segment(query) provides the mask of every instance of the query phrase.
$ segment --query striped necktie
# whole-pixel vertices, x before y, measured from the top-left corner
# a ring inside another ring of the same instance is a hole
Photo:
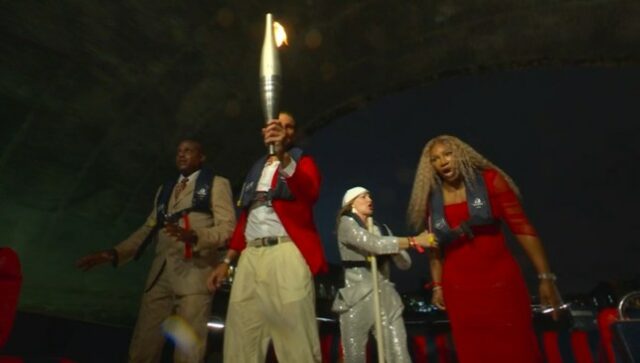
[[[174,199],[177,201],[182,191],[185,189],[188,182],[188,178],[184,178],[176,185],[174,193]]]

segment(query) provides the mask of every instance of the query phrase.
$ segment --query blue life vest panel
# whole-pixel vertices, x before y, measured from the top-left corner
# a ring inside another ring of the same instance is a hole
[[[254,200],[255,198],[257,186],[261,176],[268,156],[265,155],[258,160],[251,168],[243,184],[237,206],[243,208],[248,208]],[[293,200],[294,196],[289,189],[284,176],[278,173],[275,187],[270,189],[267,193],[268,202],[275,199],[288,200]],[[297,163],[303,155],[303,150],[297,147],[292,147],[288,152],[291,158]]]
[[[432,231],[436,236],[441,249],[447,244],[461,237],[474,238],[472,227],[476,226],[496,224],[498,221],[493,215],[484,178],[480,173],[476,173],[475,183],[471,183],[465,182],[466,201],[469,214],[469,219],[465,220],[457,227],[452,229],[446,220],[444,212],[444,200],[442,188],[438,188],[430,193],[429,202],[429,211],[431,218],[431,225]]]
[[[156,223],[136,252],[133,260],[138,260],[142,255],[147,246],[151,243],[159,230],[164,226],[165,222],[175,223],[180,217],[193,211],[209,214],[213,216],[213,211],[210,203],[212,192],[214,174],[212,170],[203,168],[200,172],[195,182],[192,202],[192,206],[173,213],[170,216],[167,212],[172,192],[177,182],[177,178],[165,182],[161,188],[156,201]]]

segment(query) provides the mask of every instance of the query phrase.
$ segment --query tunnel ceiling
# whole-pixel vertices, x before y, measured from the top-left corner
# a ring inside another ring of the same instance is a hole
[[[291,44],[280,52],[284,77],[283,107],[293,111],[309,131],[380,95],[454,74],[544,65],[614,65],[639,62],[640,56],[640,4],[636,1],[312,1],[94,1],[86,0],[46,2],[24,0],[2,4],[0,67],[0,87],[3,117],[1,170],[4,185],[13,164],[38,161],[48,164],[48,173],[61,173],[78,183],[106,164],[111,170],[105,183],[113,188],[130,187],[129,175],[136,173],[138,181],[166,164],[180,135],[195,135],[207,141],[211,162],[234,181],[240,180],[249,162],[262,150],[257,131],[262,120],[258,96],[258,66],[265,12],[271,11],[288,30]]]
[[[250,162],[264,150],[258,133],[262,120],[258,95],[258,65],[266,12],[271,12],[289,31],[289,45],[280,52],[284,78],[283,107],[296,114],[300,124],[310,133],[338,116],[361,107],[379,96],[454,75],[528,67],[636,66],[640,59],[640,1],[533,1],[529,0],[447,1],[355,1],[321,0],[289,1],[121,0],[107,1],[81,0],[41,1],[2,1],[0,31],[0,195],[4,202],[0,211],[5,240],[25,251],[34,248],[51,251],[60,243],[88,242],[78,252],[111,244],[124,236],[147,214],[155,186],[173,171],[172,157],[178,138],[191,135],[203,139],[210,164],[233,182],[236,191]],[[26,253],[34,264],[44,253]]]

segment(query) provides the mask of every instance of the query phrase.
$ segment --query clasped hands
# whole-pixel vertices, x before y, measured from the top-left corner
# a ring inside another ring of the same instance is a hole
[[[195,245],[198,241],[198,237],[196,233],[192,230],[187,230],[179,226],[178,224],[169,222],[165,222],[164,228],[167,234],[175,238],[179,241]]]
[[[438,242],[436,237],[434,233],[430,233],[430,232],[426,230],[421,233],[413,238],[416,244],[424,248],[434,248],[438,247]]]

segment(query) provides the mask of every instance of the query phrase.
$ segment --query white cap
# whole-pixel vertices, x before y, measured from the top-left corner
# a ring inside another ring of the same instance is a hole
[[[368,193],[369,191],[363,187],[357,186],[346,191],[346,192],[343,197],[342,202],[342,207],[346,206],[348,204],[354,199],[358,196],[364,193]]]

